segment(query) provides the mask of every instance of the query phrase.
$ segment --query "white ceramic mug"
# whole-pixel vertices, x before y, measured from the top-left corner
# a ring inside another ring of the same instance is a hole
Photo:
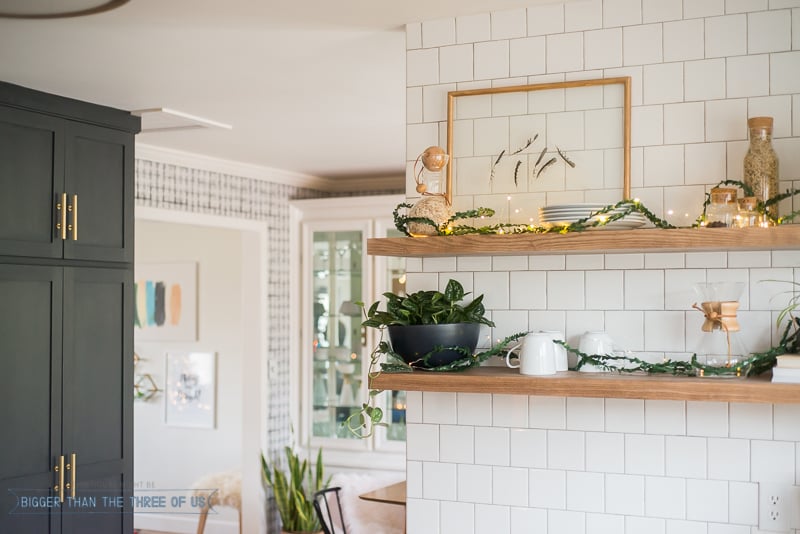
[[[568,357],[566,349],[564,346],[554,343],[554,347],[555,367],[556,371],[568,371]],[[564,332],[553,330],[547,330],[541,332],[548,334],[553,341],[565,341]]]
[[[579,351],[588,355],[599,355],[612,354],[614,351],[613,340],[605,331],[587,331],[581,336],[579,344]],[[604,370],[600,367],[592,365],[585,365],[579,370],[585,372],[603,372]]]
[[[506,358],[506,365],[511,368],[519,368],[521,374],[530,375],[551,375],[556,373],[554,345],[550,334],[542,332],[533,332],[527,334],[520,343],[511,348],[507,353]],[[510,362],[511,352],[521,346],[519,357],[519,363],[515,365]]]

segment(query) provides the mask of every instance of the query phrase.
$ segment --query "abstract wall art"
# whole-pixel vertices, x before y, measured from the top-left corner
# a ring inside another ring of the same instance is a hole
[[[136,264],[135,269],[135,296],[134,331],[136,341],[193,341],[197,339],[197,263],[170,263],[168,264]]]

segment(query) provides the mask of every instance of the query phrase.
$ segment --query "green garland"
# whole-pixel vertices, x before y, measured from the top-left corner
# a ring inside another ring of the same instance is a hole
[[[500,223],[477,227],[462,224],[454,225],[455,221],[492,217],[495,213],[494,209],[481,207],[456,213],[446,221],[440,224],[427,217],[410,217],[399,212],[403,208],[412,208],[411,204],[401,203],[393,211],[394,222],[397,229],[407,236],[411,236],[408,230],[409,223],[419,223],[428,225],[436,229],[437,235],[469,235],[518,234],[529,233],[538,234],[557,233],[561,234],[583,231],[603,226],[637,212],[642,215],[657,228],[673,229],[678,227],[657,216],[637,199],[625,199],[592,213],[590,217],[584,218],[567,225],[545,227],[533,225],[513,223]],[[764,202],[758,201],[756,210],[769,221],[771,225],[780,225],[788,223],[800,215],[800,210],[796,210],[784,216],[776,218],[771,215],[767,208],[800,193],[800,189],[792,189],[776,195]],[[732,180],[723,180],[713,187],[732,185],[740,187],[747,196],[752,196],[752,190],[743,182]],[[710,204],[710,193],[706,193],[702,213],[691,227],[700,227],[705,224],[707,208]]]
[[[756,376],[772,369],[777,364],[777,356],[795,351],[800,341],[800,319],[791,315],[794,305],[785,312],[789,318],[778,345],[763,352],[753,353],[733,367],[719,367],[705,365],[699,362],[697,354],[693,354],[689,361],[666,359],[657,363],[651,363],[635,356],[607,354],[600,355],[584,353],[563,341],[553,341],[578,357],[576,366],[570,370],[577,371],[587,365],[595,366],[605,371],[623,373],[669,374],[675,376]],[[370,359],[369,380],[377,377],[381,372],[406,373],[419,369],[434,372],[456,372],[476,367],[492,356],[497,356],[506,351],[509,344],[525,336],[529,332],[520,332],[507,337],[488,350],[474,355],[465,347],[445,347],[460,352],[465,356],[448,364],[435,367],[426,367],[431,355],[443,349],[438,347],[415,362],[407,363],[383,340],[384,329],[381,329],[381,338]],[[374,401],[382,390],[370,389],[368,402],[362,404],[361,409],[347,418],[342,424],[352,435],[361,438],[372,436],[376,428],[389,426],[383,420],[384,412]],[[389,358],[390,362],[380,363],[383,355]]]
[[[756,211],[768,220],[770,224],[774,226],[788,223],[800,214],[800,210],[796,210],[782,217],[774,217],[768,209],[770,207],[782,201],[800,193],[799,189],[787,189],[784,193],[780,193],[771,197],[766,201],[757,200]],[[735,180],[723,180],[716,185],[715,188],[725,185],[731,185],[741,188],[745,196],[754,196],[752,189],[743,182]],[[703,211],[692,226],[693,227],[703,226],[706,220],[707,209],[710,205],[711,201],[710,191],[705,193],[705,199],[702,205]]]
[[[757,376],[773,368],[777,362],[777,356],[791,352],[796,349],[800,332],[800,320],[792,316],[791,311],[787,312],[789,320],[784,328],[779,344],[763,352],[751,353],[748,358],[731,367],[721,367],[704,365],[698,361],[697,354],[693,354],[690,361],[665,359],[658,363],[651,363],[634,356],[606,354],[600,355],[584,353],[562,341],[554,341],[578,357],[576,365],[572,370],[579,370],[586,365],[595,366],[605,371],[624,373],[642,372],[650,374],[669,374],[679,376]]]
[[[489,358],[503,353],[509,344],[525,336],[528,332],[521,332],[507,337],[488,350],[475,354],[466,348],[458,346],[448,347],[437,347],[414,362],[408,363],[399,355],[392,350],[388,343],[381,341],[376,352],[378,356],[385,355],[392,361],[380,363],[381,372],[403,373],[412,372],[416,369],[434,372],[463,371],[478,366]],[[464,356],[450,363],[438,366],[428,366],[429,358],[443,350],[453,350],[460,353]]]
[[[693,354],[690,361],[666,359],[658,363],[651,363],[634,356],[605,354],[601,355],[594,354],[590,355],[582,352],[561,341],[554,341],[579,358],[576,365],[572,370],[578,371],[586,365],[595,366],[605,371],[611,371],[621,373],[630,373],[643,372],[649,374],[669,374],[677,376],[754,376],[762,373],[774,367],[777,356],[786,353],[785,348],[779,346],[760,353],[753,353],[747,358],[731,367],[719,367],[705,365],[699,362],[697,354]]]

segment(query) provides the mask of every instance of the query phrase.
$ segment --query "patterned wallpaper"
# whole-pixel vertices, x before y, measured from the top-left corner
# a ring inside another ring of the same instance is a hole
[[[289,268],[290,236],[289,200],[337,196],[392,194],[403,193],[399,190],[344,193],[332,193],[221,173],[141,159],[137,159],[135,167],[135,204],[142,206],[265,221],[268,228],[268,322],[270,326],[268,334],[268,358],[276,372],[271,377],[268,412],[268,455],[278,458],[283,447],[290,442],[290,415],[289,304],[290,272]],[[279,527],[277,514],[273,506],[269,506],[267,516],[268,531],[277,531]]]

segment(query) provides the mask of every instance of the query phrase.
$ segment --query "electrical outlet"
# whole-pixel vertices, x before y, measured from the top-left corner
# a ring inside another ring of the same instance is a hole
[[[777,532],[789,532],[791,528],[796,527],[800,510],[800,488],[789,484],[773,483],[759,483],[759,527],[760,531]]]

